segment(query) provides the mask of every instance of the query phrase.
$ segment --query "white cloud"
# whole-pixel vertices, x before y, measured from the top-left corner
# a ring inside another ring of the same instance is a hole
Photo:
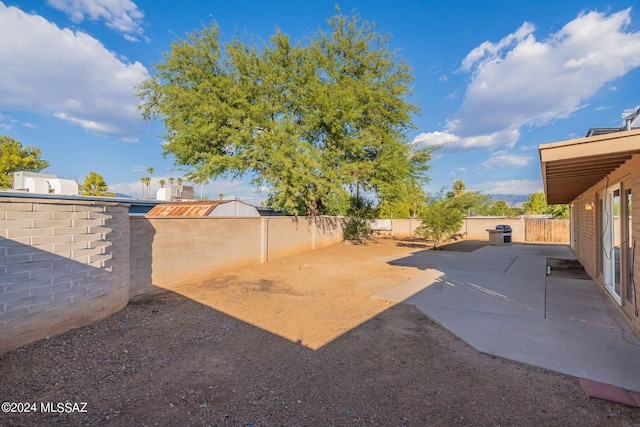
[[[473,49],[462,62],[462,65],[459,71],[470,71],[477,63],[482,62],[493,61],[499,59],[502,50],[516,46],[528,38],[535,30],[535,26],[530,23],[526,22],[514,33],[510,34],[497,43],[496,44],[486,41],[479,46]]]
[[[533,156],[522,156],[504,153],[499,153],[501,154],[494,155],[488,160],[481,163],[479,166],[480,169],[493,169],[496,167],[522,167],[526,166],[533,160]]]
[[[96,21],[101,20],[105,21],[106,26],[118,32],[122,33],[124,38],[131,41],[139,41],[138,37],[143,36],[142,21],[145,13],[138,9],[136,4],[129,0],[47,0],[47,3],[51,6],[66,13],[73,22],[78,23],[82,22],[85,18]]]
[[[519,138],[520,133],[518,128],[510,128],[488,134],[480,134],[463,137],[457,135],[452,131],[458,126],[450,121],[447,127],[448,131],[442,132],[421,133],[414,138],[413,143],[459,150],[465,150],[482,148],[487,149],[492,149],[496,147],[513,147]]]
[[[585,101],[608,83],[640,65],[640,32],[624,32],[630,22],[630,8],[610,15],[596,12],[583,13],[543,41],[538,41],[533,34],[535,27],[527,22],[516,31],[496,43],[485,42],[471,51],[463,61],[460,71],[473,73],[460,110],[447,122],[444,131],[420,133],[413,142],[430,145],[444,145],[450,149],[481,149],[512,148],[518,140],[522,126],[542,126],[567,117],[585,106]]]
[[[452,134],[444,132],[439,132],[435,132],[427,133],[421,133],[414,138],[413,143],[416,144],[425,144],[435,146],[442,146],[457,142],[459,138]]]
[[[499,181],[483,183],[475,186],[477,190],[489,194],[507,194],[528,195],[537,192],[543,192],[543,186],[541,180],[506,180],[504,181]]]
[[[0,1],[0,103],[0,110],[18,110],[48,114],[77,125],[92,133],[103,135],[112,135],[125,139],[134,139],[141,129],[140,117],[135,96],[135,89],[148,75],[147,69],[139,62],[124,63],[98,41],[85,33],[63,29],[39,16],[27,14],[16,7],[7,7]]]

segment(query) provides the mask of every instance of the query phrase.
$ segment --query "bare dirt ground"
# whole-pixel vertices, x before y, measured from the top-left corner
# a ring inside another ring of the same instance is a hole
[[[391,265],[385,262],[426,248],[423,243],[379,239],[362,245],[342,244],[234,272],[199,283],[138,300],[106,320],[0,355],[0,401],[37,403],[37,413],[0,413],[0,425],[227,426],[441,426],[460,425],[477,426],[564,425],[587,426],[640,426],[640,410],[604,401],[588,399],[574,378],[479,353],[463,343],[410,306],[390,304],[371,296],[420,273],[418,269]],[[83,413],[43,413],[41,403],[86,403]],[[463,241],[444,250],[472,250],[479,245]]]

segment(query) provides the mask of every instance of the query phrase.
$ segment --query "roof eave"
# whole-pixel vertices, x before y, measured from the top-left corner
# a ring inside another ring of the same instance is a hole
[[[544,189],[548,204],[565,204],[569,203],[631,158],[633,154],[640,153],[640,129],[634,129],[630,131],[624,131],[539,145],[539,153],[543,179]]]

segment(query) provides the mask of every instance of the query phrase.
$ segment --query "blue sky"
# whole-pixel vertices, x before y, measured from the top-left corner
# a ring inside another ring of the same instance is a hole
[[[227,40],[240,30],[266,41],[277,27],[297,41],[321,29],[339,6],[344,14],[356,13],[392,36],[391,46],[412,67],[415,79],[411,101],[421,107],[421,114],[413,119],[417,128],[407,133],[407,141],[416,144],[444,144],[431,164],[429,191],[434,193],[462,178],[470,189],[497,194],[529,194],[542,189],[537,145],[583,136],[589,128],[622,126],[621,114],[640,106],[640,1],[501,1],[266,1],[68,0],[12,1],[0,1],[0,135],[8,135],[26,145],[40,147],[50,166],[46,172],[81,181],[92,170],[102,175],[114,191],[140,197],[147,167],[153,167],[152,195],[158,187],[158,180],[182,176],[170,157],[163,158],[161,147],[162,122],[141,123],[134,88],[146,78],[174,40],[216,21]],[[245,181],[214,181],[195,191],[214,199],[220,194],[256,203],[265,197]]]

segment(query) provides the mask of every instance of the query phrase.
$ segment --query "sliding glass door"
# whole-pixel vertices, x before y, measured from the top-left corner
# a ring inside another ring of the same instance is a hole
[[[625,210],[623,211],[626,215],[625,228],[626,226],[626,238],[627,244],[622,246],[627,248],[626,269],[626,298],[629,303],[633,302],[634,267],[634,263],[635,241],[632,237],[632,192],[630,188],[625,190]]]
[[[602,251],[603,273],[605,287],[617,302],[621,304],[622,255],[622,236],[626,234],[626,229],[628,226],[628,221],[621,221],[621,188],[618,186],[612,188],[603,195],[602,226]]]

